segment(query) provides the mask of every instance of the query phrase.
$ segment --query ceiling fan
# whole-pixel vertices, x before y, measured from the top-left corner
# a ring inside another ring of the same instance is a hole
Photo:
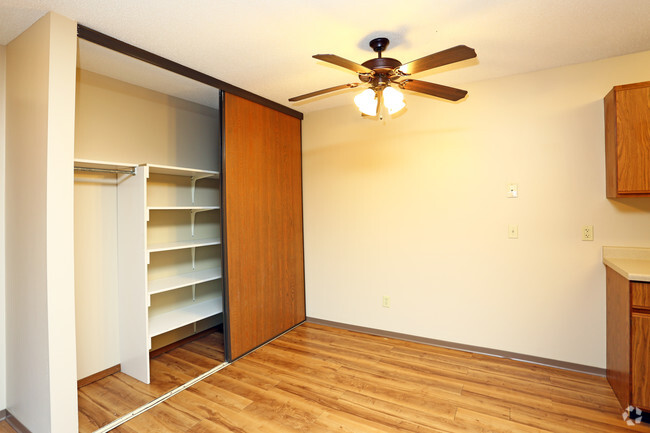
[[[438,84],[413,79],[409,78],[413,74],[476,57],[475,50],[464,45],[460,45],[404,64],[393,58],[382,57],[382,53],[389,44],[389,39],[381,37],[373,39],[369,42],[370,46],[379,56],[359,64],[333,54],[316,54],[314,58],[343,67],[357,73],[361,83],[350,83],[332,87],[290,98],[289,101],[294,102],[339,90],[357,87],[362,84],[368,83],[370,87],[355,97],[355,103],[363,114],[382,118],[381,101],[391,115],[401,110],[405,105],[402,94],[391,86],[394,85],[402,89],[426,94],[453,101],[458,101],[466,96],[467,91]]]

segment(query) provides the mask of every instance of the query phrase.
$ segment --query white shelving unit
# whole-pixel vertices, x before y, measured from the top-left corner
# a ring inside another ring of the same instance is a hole
[[[210,239],[202,239],[182,241],[178,241],[156,244],[151,245],[147,247],[147,252],[149,253],[182,249],[195,248],[216,245],[222,244],[219,238],[212,238]]]
[[[151,295],[175,289],[199,284],[219,279],[222,277],[221,267],[218,268],[214,268],[186,273],[158,279],[150,280],[149,279],[148,290],[149,295]]]
[[[150,206],[147,208],[151,211],[163,210],[188,210],[198,212],[214,210],[220,209],[220,206]]]
[[[215,181],[199,193],[197,183],[204,179],[219,179],[219,172],[161,165],[145,164],[134,168],[135,173],[121,180],[118,190],[118,238],[121,336],[120,341],[122,371],[145,383],[149,383],[149,352],[152,338],[223,313],[222,292],[207,285],[208,293],[199,298],[196,294],[198,285],[211,283],[222,278],[219,230],[214,230],[215,224],[220,224],[220,218],[203,216],[203,223],[197,223],[196,214],[219,212],[219,192]],[[217,248],[208,259],[198,263],[196,258],[201,251],[210,248]],[[181,263],[174,262],[177,257],[181,257]],[[166,302],[153,302],[161,298]]]
[[[151,337],[156,336],[180,327],[194,323],[198,321],[215,315],[215,311],[221,311],[222,307],[222,299],[220,295],[217,298],[195,304],[175,310],[155,315],[150,315],[149,320],[149,333]]]
[[[86,171],[102,171],[106,170],[123,172],[126,174],[134,174],[137,164],[116,162],[99,161],[95,160],[79,159],[74,159],[74,166],[75,170]]]
[[[172,166],[161,165],[153,164],[146,164],[149,168],[150,173],[155,174],[162,174],[199,178],[219,178],[219,172],[213,171],[196,169]]]

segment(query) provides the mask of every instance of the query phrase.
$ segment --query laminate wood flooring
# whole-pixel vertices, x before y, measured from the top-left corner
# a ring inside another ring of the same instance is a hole
[[[150,360],[150,385],[145,384],[123,373],[119,372],[78,389],[78,402],[79,432],[84,433],[92,432],[99,428],[128,413],[215,367],[224,362],[223,343],[223,334],[215,332],[173,349]]]
[[[15,433],[15,431],[8,423],[8,422],[3,420],[3,421],[0,422],[0,433]]]
[[[238,432],[242,433],[327,432],[369,433],[388,432],[608,432],[650,432],[648,425],[626,426],[621,417],[622,410],[605,378],[521,362],[401,341],[306,323],[115,429],[122,433],[177,433]]]

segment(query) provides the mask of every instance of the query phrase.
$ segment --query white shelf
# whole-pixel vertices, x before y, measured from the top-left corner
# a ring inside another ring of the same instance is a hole
[[[154,211],[164,211],[183,210],[187,210],[199,212],[206,211],[216,210],[220,209],[220,206],[149,206],[147,210]]]
[[[149,173],[158,174],[162,174],[180,176],[184,176],[206,178],[219,178],[219,172],[215,171],[203,170],[179,167],[160,165],[152,164],[148,164],[149,169]]]
[[[174,242],[149,245],[146,251],[150,253],[156,252],[176,250],[208,246],[221,244],[221,240],[216,238],[211,238],[209,239],[203,239],[184,241],[180,241]]]
[[[216,298],[164,313],[156,315],[149,314],[149,337],[153,337],[212,316],[223,312],[222,297],[218,296]]]
[[[222,277],[222,273],[220,267],[183,274],[177,275],[170,277],[148,281],[148,293],[151,295],[192,285],[206,282],[216,280]]]
[[[146,383],[150,382],[149,352],[152,337],[177,329],[223,312],[222,298],[218,284],[211,283],[199,292],[203,294],[193,303],[196,293],[192,286],[222,278],[221,260],[214,262],[215,257],[210,256],[210,269],[188,272],[191,268],[181,268],[189,258],[167,257],[174,263],[168,263],[162,256],[160,262],[154,261],[154,265],[166,268],[167,275],[175,269],[185,273],[149,280],[147,276],[153,253],[178,250],[191,252],[192,268],[196,263],[197,253],[194,248],[207,247],[218,249],[221,242],[219,235],[217,214],[211,215],[207,225],[203,224],[199,237],[195,238],[195,214],[207,211],[219,212],[219,181],[208,181],[197,189],[202,179],[219,179],[219,172],[150,164],[130,164],[77,160],[74,164],[97,169],[117,169],[134,172],[132,176],[118,176],[118,227],[120,306],[120,363],[124,372]],[[169,175],[166,179],[151,179],[151,174],[160,176]],[[187,239],[171,242],[155,242],[173,240],[176,236]],[[147,230],[153,228],[152,239],[148,241]],[[157,305],[156,301],[166,301],[166,306]],[[158,220],[150,221],[151,211]],[[175,263],[178,258],[184,263]],[[194,197],[197,190],[200,197]],[[183,289],[189,286],[193,291]]]
[[[129,163],[113,162],[92,160],[82,159],[74,159],[74,166],[82,168],[106,169],[115,170],[131,170],[137,167],[138,164]]]

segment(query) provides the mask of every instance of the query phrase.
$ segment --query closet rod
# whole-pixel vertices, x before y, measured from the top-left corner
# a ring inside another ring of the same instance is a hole
[[[135,168],[134,168],[130,170],[108,169],[102,168],[80,167],[76,167],[75,165],[74,170],[77,171],[96,172],[105,173],[128,174],[132,175],[136,175],[136,173]]]

